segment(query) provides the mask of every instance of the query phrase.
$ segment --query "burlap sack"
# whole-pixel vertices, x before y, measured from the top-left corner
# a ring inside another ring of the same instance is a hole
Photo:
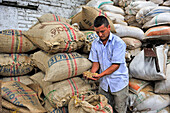
[[[43,80],[45,76],[46,75],[42,72],[39,72],[35,74],[30,77],[30,79],[34,81],[34,82],[39,84],[42,89],[43,89],[49,85],[53,84],[51,83],[53,82],[47,82]]]
[[[129,90],[134,93],[137,94],[141,91],[139,90],[141,90],[145,87],[150,84],[150,82],[138,79],[132,78],[130,78],[129,83]]]
[[[75,52],[69,53],[59,53],[52,55],[46,53],[41,51],[40,51],[33,54],[33,58],[32,58],[34,62],[38,67],[40,69],[45,72],[45,76],[44,79],[45,81],[49,81],[53,82],[62,80],[67,79],[71,77],[79,75],[91,68],[92,64],[87,58],[82,57],[79,53]]]
[[[112,108],[108,103],[108,102],[107,98],[103,95],[99,95],[101,94],[97,95],[91,95],[83,100],[81,100],[77,98],[76,97],[71,99],[68,105],[69,112],[72,113],[113,113],[113,109]]]
[[[83,94],[85,94],[91,90],[91,88],[90,84],[88,84],[84,81],[80,79],[82,78],[76,77],[69,79],[59,82],[57,82],[43,89],[44,94],[51,104],[54,108],[56,108],[66,106],[68,105],[68,103],[73,96],[79,96],[77,97],[82,99],[86,96]]]
[[[84,34],[76,28],[72,26],[67,23],[61,22],[44,22],[36,25],[24,33],[30,40],[40,48],[45,51],[52,53],[61,52],[69,52],[74,51],[82,47],[84,43]]]
[[[0,54],[0,75],[3,76],[15,76],[24,75],[30,72],[34,69],[33,62],[31,61],[31,57],[29,55],[25,54]]]
[[[69,113],[68,110],[68,106],[66,106],[58,108],[54,108],[50,103],[47,98],[44,99],[45,103],[44,107],[47,111],[47,113]]]
[[[98,36],[95,31],[91,31],[90,30],[86,31],[82,31],[85,35],[86,36],[85,41],[85,43],[83,47],[83,53],[89,53],[91,49],[91,45],[94,39],[98,38]]]
[[[45,22],[57,21],[64,22],[70,24],[71,20],[72,19],[67,19],[63,17],[53,14],[49,13],[45,13],[47,14],[44,14],[40,17],[37,18],[40,23]]]
[[[84,53],[83,53],[80,55],[88,59],[89,57],[89,55]]]
[[[132,37],[122,37],[122,39],[126,44],[126,49],[132,50],[135,49],[140,48],[142,46],[142,42],[139,40]]]
[[[15,110],[10,110],[2,107],[2,111],[0,112],[4,113],[8,113],[15,112]],[[18,113],[20,113],[19,111]]]
[[[0,31],[0,52],[3,53],[22,53],[31,51],[36,49],[37,47],[29,40],[24,36],[22,32],[24,31],[12,29],[7,29],[9,30],[4,30]]]
[[[7,81],[17,81],[23,83],[23,84],[28,85],[34,83],[29,77],[31,76],[27,75],[24,75],[24,76],[10,77],[4,77],[3,76],[2,81],[6,82]]]
[[[38,21],[32,25],[29,29],[31,29],[35,26],[41,22]]]
[[[42,105],[44,104],[44,98],[43,91],[39,84],[37,83],[33,83],[26,86],[30,88],[36,93],[36,94],[39,100]]]
[[[30,112],[34,113],[41,112],[46,112],[46,111],[42,106],[39,101],[37,96],[36,93],[25,85],[19,82],[15,81],[12,81],[8,82],[2,82],[1,91],[2,97],[15,105],[22,106],[20,107],[27,108]]]
[[[145,57],[144,52],[144,50],[143,50],[138,54],[137,54],[131,62],[129,66],[129,71],[131,76],[132,74],[132,77],[144,80],[153,81],[158,80],[162,80],[166,79],[166,74],[165,76],[166,70],[167,54],[168,50],[168,46],[166,45],[161,45],[156,47],[156,51],[158,60],[158,65],[160,69],[160,71],[157,71],[156,66],[156,62],[155,64],[156,60],[155,62],[156,59],[152,57]]]
[[[28,111],[30,110],[22,106],[16,105],[8,101],[3,98],[2,99],[1,103],[2,101],[2,107],[8,109],[9,113],[30,113],[32,112]],[[4,113],[8,113],[5,109],[5,112],[1,112]]]
[[[168,26],[156,26],[158,27],[153,27],[149,29],[144,33],[145,37],[143,40],[143,41],[148,40],[164,40],[170,42],[170,37],[169,39],[170,35],[170,27]]]
[[[11,113],[11,110],[7,109],[2,107],[2,108],[1,112],[4,113]],[[12,111],[13,111],[13,110],[12,109]]]
[[[155,82],[154,92],[157,93],[161,93],[170,94],[170,64],[168,64],[166,70],[166,80],[163,80]]]
[[[106,17],[107,17],[108,20],[111,27],[111,32],[115,33],[116,32],[113,24],[109,17],[100,9],[94,7],[84,6],[82,7],[82,11],[72,17],[72,23],[71,21],[72,25],[74,23],[78,23],[80,27],[80,29],[85,30],[93,30],[93,26],[95,18],[98,16],[102,15]]]
[[[133,112],[137,113],[139,112],[141,113],[142,111],[145,112],[143,111],[147,112],[156,111],[164,108],[168,106],[170,103],[169,104],[170,99],[169,95],[161,95],[153,93],[153,87],[150,85],[147,86],[140,91],[136,97],[136,98],[133,104],[131,104],[130,110]],[[155,113],[157,112],[152,112]],[[136,95],[135,93],[134,95]]]

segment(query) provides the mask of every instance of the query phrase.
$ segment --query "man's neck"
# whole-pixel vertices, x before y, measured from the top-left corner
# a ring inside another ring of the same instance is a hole
[[[108,40],[108,37],[107,39],[102,41],[103,45],[105,46]]]

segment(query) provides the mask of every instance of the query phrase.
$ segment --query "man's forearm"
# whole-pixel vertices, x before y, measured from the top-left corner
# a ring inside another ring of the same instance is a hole
[[[97,70],[98,72],[99,67],[99,63],[97,62],[93,62],[91,70],[92,73],[96,73]]]
[[[104,71],[101,73],[97,75],[93,75],[93,80],[97,80],[104,76],[108,75],[114,72],[118,69],[120,65],[118,64],[114,64],[112,65]],[[91,70],[91,72],[92,72],[92,71]]]
[[[103,76],[111,74],[116,71],[119,67],[119,64],[114,64],[112,65],[100,74],[102,75],[100,76]]]

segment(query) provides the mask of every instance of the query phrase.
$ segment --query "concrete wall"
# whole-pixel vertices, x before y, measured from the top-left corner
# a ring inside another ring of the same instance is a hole
[[[27,6],[28,4],[38,6],[38,9],[36,10],[20,8],[13,7],[0,5],[0,30],[10,29],[27,30],[33,25],[37,22],[37,18],[46,13],[52,13],[62,17],[69,18],[71,15],[71,13],[75,7],[86,4],[86,0],[4,0],[5,1],[17,2],[18,6],[19,5]],[[1,3],[3,0],[2,1],[0,1]]]

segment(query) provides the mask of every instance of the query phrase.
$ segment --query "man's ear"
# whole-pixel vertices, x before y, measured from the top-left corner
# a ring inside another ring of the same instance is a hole
[[[109,31],[111,28],[109,24],[108,27]]]

